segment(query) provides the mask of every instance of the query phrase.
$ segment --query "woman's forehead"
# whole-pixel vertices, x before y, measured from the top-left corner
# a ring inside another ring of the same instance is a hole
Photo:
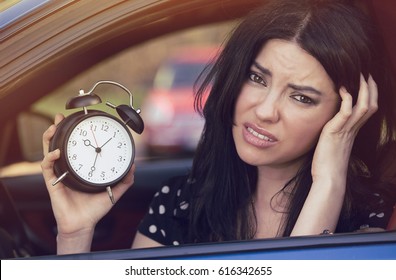
[[[320,64],[318,60],[302,48],[295,42],[281,39],[271,39],[266,42],[261,48],[256,57],[256,61],[257,60],[265,58],[267,61],[269,57],[274,57],[281,62],[285,62],[285,67],[291,67],[295,64],[305,63]]]
[[[262,72],[265,71],[269,76],[276,75],[293,79],[297,82],[306,83],[304,82],[310,83],[333,86],[333,83],[323,67],[318,60],[303,49],[295,42],[277,39],[272,39],[266,43],[256,57],[252,66],[259,67]]]

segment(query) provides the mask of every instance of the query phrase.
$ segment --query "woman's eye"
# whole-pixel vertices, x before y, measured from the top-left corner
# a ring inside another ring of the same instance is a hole
[[[295,95],[291,97],[299,102],[306,104],[312,104],[314,103],[312,99],[304,95]]]
[[[267,84],[265,80],[260,76],[256,73],[252,72],[250,73],[249,74],[249,78],[252,82],[264,85],[265,86],[267,86]]]

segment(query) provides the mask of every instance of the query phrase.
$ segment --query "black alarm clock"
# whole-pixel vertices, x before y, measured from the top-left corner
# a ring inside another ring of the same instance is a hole
[[[67,187],[84,192],[99,192],[107,190],[112,201],[114,203],[111,191],[111,187],[115,185],[123,179],[133,164],[135,156],[135,146],[133,137],[128,127],[138,134],[142,133],[144,129],[144,124],[139,111],[134,109],[132,93],[124,86],[114,81],[98,81],[88,93],[80,90],[79,95],[70,99],[66,104],[66,109],[82,108],[82,110],[74,113],[67,117],[59,123],[56,132],[50,142],[49,151],[60,149],[60,157],[54,164],[54,172],[58,178],[52,185],[56,185],[61,180]],[[123,104],[116,106],[106,101],[106,105],[116,110],[120,118],[99,110],[88,110],[87,107],[101,103],[100,97],[92,92],[99,84],[111,84],[119,87],[129,93],[130,105]]]

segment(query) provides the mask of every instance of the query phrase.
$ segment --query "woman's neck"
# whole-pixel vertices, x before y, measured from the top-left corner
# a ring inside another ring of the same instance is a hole
[[[257,198],[264,198],[271,199],[277,192],[278,194],[290,180],[295,177],[298,171],[301,166],[302,162],[296,162],[295,164],[286,166],[258,166],[258,179],[256,193]]]
[[[257,229],[255,238],[269,238],[278,236],[282,231],[282,220],[285,218],[283,213],[286,213],[289,200],[287,193],[281,191],[285,186],[297,173],[299,166],[293,166],[293,168],[276,168],[265,166],[258,167],[258,185],[253,199],[257,222]]]

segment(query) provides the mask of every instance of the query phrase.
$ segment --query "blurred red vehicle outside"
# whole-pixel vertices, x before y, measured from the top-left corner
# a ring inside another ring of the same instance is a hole
[[[204,125],[204,119],[194,109],[194,84],[201,73],[217,55],[219,47],[190,47],[177,50],[163,62],[157,71],[152,88],[149,92],[142,109],[143,116],[145,123],[145,139],[148,155],[159,155],[170,152],[180,152],[180,155],[187,154],[194,152]]]

